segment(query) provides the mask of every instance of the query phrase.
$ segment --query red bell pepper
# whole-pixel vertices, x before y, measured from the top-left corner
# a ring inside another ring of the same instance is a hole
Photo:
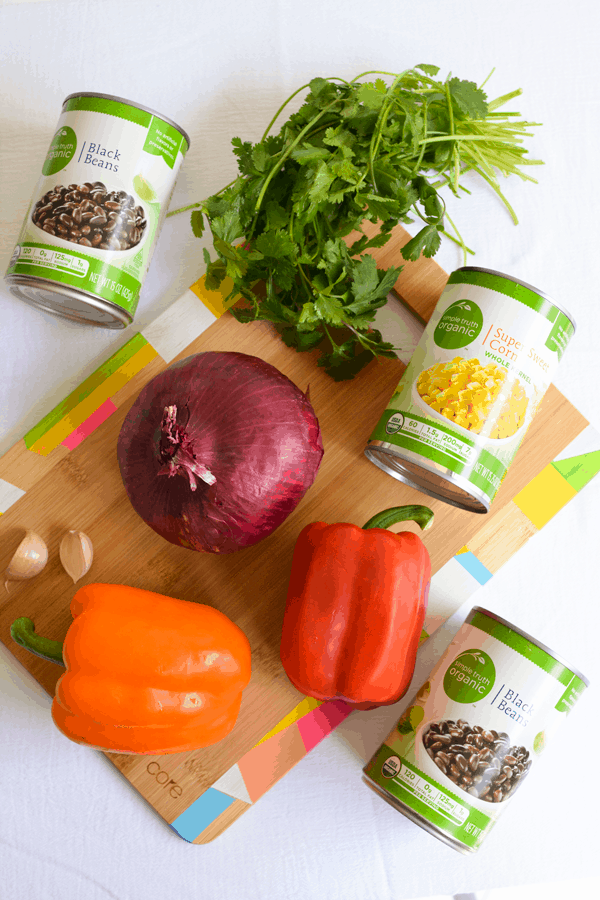
[[[408,689],[414,669],[419,640],[424,622],[431,571],[429,554],[418,535],[410,532],[394,533],[384,530],[394,523],[412,519],[424,529],[431,525],[434,513],[425,506],[403,506],[386,510],[370,519],[362,529],[352,524],[315,522],[305,527],[298,537],[294,552],[281,643],[281,660],[289,679],[301,692],[322,700],[341,699],[361,710],[396,703]]]

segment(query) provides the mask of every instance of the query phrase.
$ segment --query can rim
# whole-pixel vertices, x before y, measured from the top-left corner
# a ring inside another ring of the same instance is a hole
[[[69,94],[63,101],[63,107],[71,99],[82,97],[88,97],[104,99],[115,101],[131,107],[139,109],[159,118],[171,125],[184,137],[187,142],[189,150],[191,143],[190,138],[186,131],[173,120],[153,109],[118,96],[106,94],[98,92],[89,92],[83,91]]]
[[[378,439],[369,439],[364,454],[370,461],[387,474],[425,494],[460,509],[477,514],[488,514],[492,501],[463,476],[441,466],[415,452]],[[451,485],[464,492],[465,497],[461,499],[441,490],[442,485],[436,484],[433,480],[436,476],[444,483]],[[424,473],[421,477],[425,480],[425,475],[430,475],[430,483],[424,485],[410,466],[412,466]],[[389,460],[390,456],[398,467],[403,463],[402,471],[393,467]],[[475,502],[469,504],[468,498]],[[413,460],[412,455],[419,458]],[[381,458],[385,455],[386,459]]]
[[[520,285],[532,291],[549,302],[553,305],[568,318],[575,332],[577,326],[574,318],[570,312],[564,307],[547,294],[531,284],[520,279],[497,270],[487,268],[472,266],[464,266],[454,271],[471,271],[491,274]]]
[[[471,610],[465,623],[470,624],[469,620],[475,612],[481,613],[490,618],[497,621],[529,641],[533,644],[547,653],[566,668],[573,674],[581,679],[584,683],[587,689],[591,682],[580,671],[574,667],[559,654],[539,640],[502,617],[480,606],[474,606]]]
[[[8,284],[10,292],[19,299],[38,309],[50,315],[69,320],[81,325],[112,330],[122,330],[133,322],[134,316],[123,308],[103,298],[67,285],[47,279],[42,276],[33,276],[13,273],[4,276],[4,280]],[[90,310],[96,309],[113,316],[112,322],[108,323],[91,318],[87,318],[66,307],[52,307],[47,301],[28,295],[23,288],[29,288],[40,292],[44,290],[59,296],[70,297],[82,303],[86,302]]]

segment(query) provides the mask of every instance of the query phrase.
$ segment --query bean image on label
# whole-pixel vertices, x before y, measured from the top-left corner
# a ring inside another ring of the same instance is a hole
[[[35,205],[32,215],[32,222],[44,232],[84,247],[94,247],[102,250],[117,251],[127,250],[137,245],[142,239],[147,223],[144,210],[131,195],[122,190],[111,191],[101,182],[86,182],[82,184],[58,185],[46,192]]]
[[[502,802],[510,797],[527,775],[532,763],[527,749],[522,746],[511,746],[509,734],[492,729],[488,730],[479,725],[470,726],[464,719],[432,722],[423,734],[423,742],[428,754],[441,771],[460,789],[481,800],[492,803]]]

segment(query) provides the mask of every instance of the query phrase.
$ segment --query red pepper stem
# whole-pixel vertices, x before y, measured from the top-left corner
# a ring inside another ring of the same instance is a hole
[[[20,617],[15,620],[11,627],[11,636],[15,642],[39,657],[58,664],[64,666],[63,656],[62,654],[63,646],[62,642],[52,640],[36,634],[34,624],[32,620],[26,617]]]
[[[363,527],[363,529],[380,528],[387,529],[392,525],[404,521],[412,520],[416,522],[423,531],[431,526],[433,522],[434,514],[430,508],[420,505],[404,505],[406,506],[395,507],[387,509],[373,516]]]

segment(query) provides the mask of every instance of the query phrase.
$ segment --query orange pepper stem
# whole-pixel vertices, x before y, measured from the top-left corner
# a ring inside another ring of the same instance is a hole
[[[20,617],[15,620],[11,627],[11,636],[15,642],[39,657],[58,664],[64,666],[63,656],[62,654],[63,646],[62,642],[52,640],[36,634],[34,624],[32,620],[26,617]]]
[[[412,520],[416,522],[423,531],[431,526],[433,522],[434,514],[430,508],[420,505],[404,505],[406,506],[395,507],[387,509],[373,516],[363,527],[363,529],[380,528],[386,529],[392,525],[404,521]]]

